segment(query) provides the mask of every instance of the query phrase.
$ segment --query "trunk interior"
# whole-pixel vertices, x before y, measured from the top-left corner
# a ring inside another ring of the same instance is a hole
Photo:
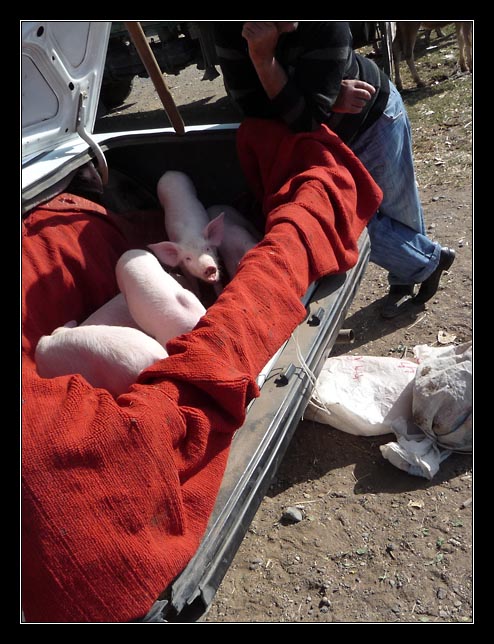
[[[365,229],[359,241],[360,253],[358,264],[347,273],[329,276],[311,286],[304,299],[308,315],[258,377],[262,395],[250,404],[245,424],[237,432],[234,438],[225,475],[207,531],[195,556],[171,586],[165,589],[144,621],[153,622],[198,621],[205,615],[224,576],[275,474],[308,402],[316,379],[337,338],[368,261],[369,243]],[[170,132],[134,132],[97,136],[108,163],[110,179],[103,196],[103,204],[124,219],[128,210],[152,211],[160,208],[156,196],[156,183],[166,170],[179,170],[188,174],[196,186],[199,198],[206,207],[219,203],[233,205],[259,225],[260,221],[240,168],[235,147],[236,127],[214,126],[191,131],[182,137]],[[72,161],[72,169],[87,162],[91,158],[86,152]],[[28,192],[34,202],[40,199],[32,185]],[[51,182],[54,186],[58,179],[52,175]]]

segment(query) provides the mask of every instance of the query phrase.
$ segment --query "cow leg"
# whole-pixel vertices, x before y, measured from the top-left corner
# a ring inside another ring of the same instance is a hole
[[[455,23],[457,39],[459,51],[459,63],[461,71],[473,71],[472,48],[472,22],[458,22]]]
[[[463,72],[467,71],[465,59],[465,43],[463,31],[463,24],[459,22],[455,23],[456,31],[457,41],[459,52],[459,63],[461,71]]]
[[[415,66],[413,51],[410,57],[406,59],[410,72],[414,81],[418,88],[419,87],[423,87],[425,84],[420,78]]]
[[[411,74],[414,81],[417,86],[420,87],[424,86],[424,82],[420,78],[415,66],[414,57],[414,51],[416,40],[420,25],[420,22],[411,22],[408,27],[408,36],[404,47],[403,54],[405,58]]]
[[[401,79],[399,71],[399,62],[402,56],[406,61],[413,79],[417,86],[425,86],[419,76],[415,66],[413,53],[417,35],[421,22],[397,22],[397,32],[395,40],[393,44],[393,54],[395,58],[395,83],[398,89],[400,89],[401,83]],[[400,48],[400,53],[397,58],[398,62],[396,62],[396,53]]]
[[[473,72],[473,56],[472,33],[472,24],[468,23],[465,30],[464,35],[465,40],[466,44],[466,59],[467,65],[470,71]]]
[[[397,33],[392,45],[392,50],[394,65],[394,77],[395,85],[400,92],[403,90],[400,72],[401,48],[398,35]]]

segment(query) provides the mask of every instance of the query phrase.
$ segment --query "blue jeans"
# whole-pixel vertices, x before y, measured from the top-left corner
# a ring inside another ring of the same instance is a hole
[[[410,123],[401,96],[395,87],[390,81],[390,96],[385,110],[379,119],[354,142],[349,146],[362,162],[383,192],[383,200],[378,211],[368,224],[368,230],[371,243],[370,260],[389,271],[388,280],[391,285],[417,284],[422,282],[433,273],[438,264],[441,250],[440,244],[429,239],[425,234],[423,213],[417,188],[413,160]]]

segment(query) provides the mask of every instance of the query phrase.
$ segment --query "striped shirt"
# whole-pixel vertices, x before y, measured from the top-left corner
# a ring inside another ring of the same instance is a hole
[[[243,22],[214,22],[214,31],[216,50],[224,80],[226,91],[245,116],[265,118],[282,118],[294,132],[314,130],[320,123],[325,123],[348,143],[369,126],[382,113],[389,95],[389,83],[387,77],[373,61],[358,54],[352,49],[352,36],[348,22],[317,22],[301,21],[294,32],[280,34],[275,56],[287,74],[288,81],[276,97],[270,101],[263,88],[248,54],[247,42],[241,35]],[[359,115],[343,114],[331,112],[343,79],[358,79],[368,82],[376,88],[376,92]]]

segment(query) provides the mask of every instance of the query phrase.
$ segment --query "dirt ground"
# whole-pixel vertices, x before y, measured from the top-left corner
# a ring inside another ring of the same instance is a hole
[[[305,623],[322,622],[356,623],[473,622],[473,588],[472,455],[452,454],[431,481],[404,473],[382,458],[379,446],[394,439],[394,435],[367,438],[351,435],[312,421],[302,420],[269,492],[262,502],[204,620],[211,623],[244,622]],[[455,32],[449,27],[444,37],[433,36],[429,51],[419,37],[416,54],[417,66],[427,86],[417,90],[403,64],[404,98],[412,125],[417,175],[429,237],[455,249],[458,255],[450,271],[444,274],[436,297],[423,307],[389,322],[382,319],[378,312],[388,289],[385,271],[370,264],[344,324],[355,331],[354,344],[336,346],[332,354],[411,357],[414,346],[422,344],[438,346],[441,333],[449,334],[449,343],[460,344],[472,338],[472,75],[457,72]],[[165,78],[187,125],[216,122],[237,122],[239,115],[226,97],[221,76],[213,81],[201,81],[204,72],[192,66],[178,75]],[[124,105],[99,119],[96,131],[169,126],[150,80],[136,78],[131,95]],[[302,521],[286,524],[281,520],[285,508],[296,505],[302,512]]]

